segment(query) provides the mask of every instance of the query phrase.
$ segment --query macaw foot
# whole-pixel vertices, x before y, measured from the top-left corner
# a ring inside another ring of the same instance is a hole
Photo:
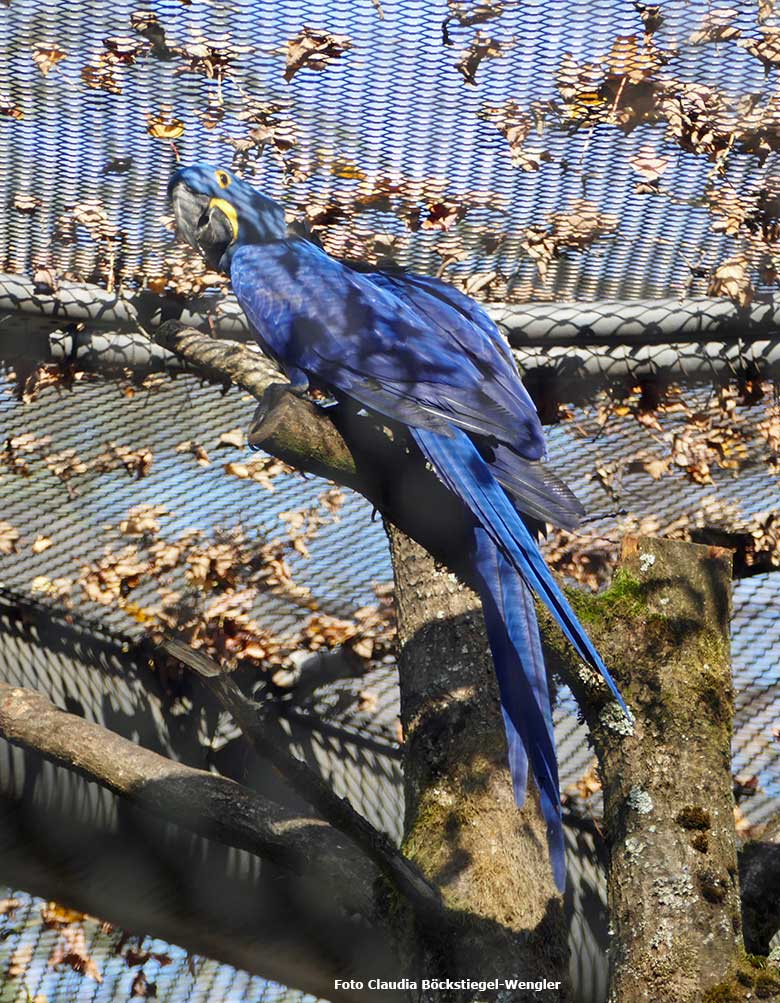
[[[280,414],[290,396],[301,397],[306,394],[309,386],[303,387],[288,383],[272,383],[266,388],[260,401],[257,406],[247,432],[247,439],[249,447],[254,450],[261,449],[263,442],[267,439],[276,423],[275,416]]]

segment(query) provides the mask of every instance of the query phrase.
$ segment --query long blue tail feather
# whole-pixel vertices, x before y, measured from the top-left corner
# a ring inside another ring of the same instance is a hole
[[[521,806],[525,797],[529,762],[539,789],[541,810],[545,819],[553,872],[558,889],[564,889],[566,873],[559,784],[550,699],[541,643],[531,589],[538,594],[580,656],[602,675],[622,709],[629,714],[617,686],[547,567],[534,537],[467,434],[454,428],[450,436],[414,427],[411,431],[419,447],[445,485],[463,501],[474,517],[474,555],[479,589],[498,682],[509,751],[509,763],[516,800]]]
[[[522,807],[526,795],[529,758],[540,793],[540,805],[547,827],[547,836],[554,879],[560,891],[565,888],[566,868],[553,723],[546,671],[534,605],[530,592],[515,570],[481,526],[475,529],[475,564],[479,579],[478,585],[498,683],[508,748],[508,762],[517,804]]]
[[[552,576],[531,533],[467,435],[455,428],[449,436],[413,427],[412,433],[418,445],[443,482],[461,499],[515,569],[548,607],[564,634],[584,661],[601,674],[615,698],[629,718],[630,714],[620,693],[606,666],[579,622],[573,610]]]

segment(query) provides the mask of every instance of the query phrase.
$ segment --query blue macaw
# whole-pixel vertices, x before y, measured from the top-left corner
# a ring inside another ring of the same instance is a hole
[[[471,557],[497,676],[515,799],[522,806],[526,795],[529,762],[538,786],[555,881],[563,891],[566,873],[559,786],[550,697],[532,591],[544,601],[581,658],[603,677],[622,709],[629,714],[614,681],[551,574],[523,517],[573,528],[584,512],[572,493],[541,462],[545,455],[544,433],[533,402],[521,382],[513,357],[492,320],[474,301],[439,279],[397,271],[368,270],[337,261],[309,239],[289,235],[282,207],[228,171],[197,164],[177,171],[169,189],[180,234],[229,277],[235,294],[263,350],[282,367],[295,393],[305,393],[311,381],[372,411],[404,424],[439,478],[464,504],[472,516]]]

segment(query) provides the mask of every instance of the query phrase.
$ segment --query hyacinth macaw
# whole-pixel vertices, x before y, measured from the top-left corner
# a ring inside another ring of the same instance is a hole
[[[305,393],[311,381],[405,426],[439,478],[465,505],[472,517],[471,558],[495,666],[508,745],[510,771],[517,804],[524,804],[529,762],[538,786],[556,885],[563,890],[566,873],[558,775],[550,697],[532,591],[544,601],[581,658],[602,675],[624,712],[629,713],[608,671],[551,574],[523,517],[572,529],[584,513],[571,491],[541,463],[545,453],[543,430],[533,403],[521,382],[513,357],[492,320],[478,304],[442,280],[403,272],[359,269],[334,259],[312,241],[289,235],[282,207],[228,171],[197,164],[177,171],[169,188],[179,233],[202,252],[210,264],[230,276],[233,290],[263,350],[281,366],[295,393]]]

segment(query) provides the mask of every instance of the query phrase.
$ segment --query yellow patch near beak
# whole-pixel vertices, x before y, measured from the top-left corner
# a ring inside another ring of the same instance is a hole
[[[239,228],[237,214],[236,210],[233,205],[226,200],[214,197],[209,201],[209,208],[216,207],[226,216],[230,223],[233,235],[233,240],[237,239]]]

